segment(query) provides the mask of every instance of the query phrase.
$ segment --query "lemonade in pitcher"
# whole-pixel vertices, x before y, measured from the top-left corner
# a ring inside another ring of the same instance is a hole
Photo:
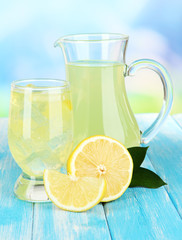
[[[116,33],[91,33],[89,34],[74,34],[61,37],[55,42],[54,46],[62,48],[66,66],[66,75],[67,79],[71,84],[71,88],[73,104],[74,130],[74,147],[86,137],[101,134],[117,139],[127,147],[133,147],[141,144],[147,144],[157,133],[170,111],[172,104],[172,85],[170,77],[164,67],[156,61],[149,59],[143,59],[137,60],[128,65],[126,62],[126,52],[129,36],[124,34]],[[149,69],[158,74],[162,83],[164,92],[164,101],[160,113],[151,125],[140,133],[138,125],[129,103],[125,86],[125,77],[134,76],[139,69]]]
[[[70,99],[70,90],[64,85],[64,81],[52,80],[45,80],[33,81],[23,80],[12,83],[9,121],[8,138],[9,146],[14,159],[21,168],[23,172],[20,178],[26,179],[42,180],[44,169],[55,169],[60,170],[62,167],[66,167],[68,157],[72,148],[72,105]],[[26,189],[22,188],[17,192],[19,196]],[[46,86],[50,84],[50,88]],[[22,198],[24,197],[20,196],[18,197]]]
[[[132,146],[136,146],[140,144],[140,132],[136,121],[131,111],[126,95],[124,79],[124,65],[120,63],[99,61],[80,61],[76,62],[66,64],[67,78],[71,84],[73,105],[74,127],[74,147],[82,140],[87,137],[95,135],[104,135],[113,137],[123,143],[128,147]]]

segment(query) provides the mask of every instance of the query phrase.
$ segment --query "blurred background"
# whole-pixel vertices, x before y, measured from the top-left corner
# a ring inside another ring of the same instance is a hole
[[[14,80],[26,78],[65,78],[64,60],[61,49],[53,47],[55,40],[64,35],[78,33],[97,33],[101,32],[122,33],[130,35],[126,58],[127,65],[138,58],[152,58],[164,65],[167,69],[173,81],[174,89],[174,102],[171,114],[182,112],[182,22],[182,1],[176,0],[171,1],[161,0],[128,0],[124,1],[120,0],[94,0],[90,1],[84,0],[54,0],[50,1],[36,0],[27,1],[23,0],[0,0],[0,117],[8,117],[10,90],[10,83]],[[135,113],[144,112],[158,112],[162,104],[163,93],[161,84],[156,74],[149,70],[142,70],[134,77],[127,77],[126,81],[127,91],[131,105]]]

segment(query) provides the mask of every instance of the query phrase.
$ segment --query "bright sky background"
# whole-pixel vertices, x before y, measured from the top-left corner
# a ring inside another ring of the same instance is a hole
[[[65,78],[64,61],[61,51],[53,46],[55,40],[64,35],[74,33],[115,32],[129,34],[130,36],[126,59],[128,64],[139,58],[152,58],[163,64],[168,70],[173,80],[174,84],[175,97],[174,112],[182,112],[182,108],[180,103],[182,94],[182,86],[181,82],[182,70],[182,16],[181,12],[182,6],[182,1],[175,0],[171,1],[161,0],[129,0],[125,1],[119,0],[94,0],[90,1],[84,0],[54,0],[50,1],[46,0],[27,0],[0,0],[0,103],[0,116],[8,116],[8,110],[10,90],[10,83],[14,80],[25,78],[47,77],[58,78]],[[157,78],[153,80],[155,75],[149,73],[139,74],[133,81],[127,81],[127,88],[132,101],[139,99],[138,106],[143,99],[139,97],[150,93],[153,100],[156,95],[158,100],[162,102],[161,90],[161,86]],[[148,111],[158,110],[155,101],[150,103],[156,106]],[[146,107],[142,109],[134,106],[136,111],[147,111]]]

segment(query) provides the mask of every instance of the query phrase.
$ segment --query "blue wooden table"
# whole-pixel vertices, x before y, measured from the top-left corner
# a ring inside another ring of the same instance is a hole
[[[7,119],[0,119],[0,240],[67,240],[78,239],[105,240],[109,239],[128,240],[148,240],[152,239],[157,240],[182,240],[182,141],[182,113],[168,118],[158,134],[150,143],[150,147],[146,158],[143,165],[159,174],[168,185],[155,190],[139,188],[128,189],[119,200],[108,203],[98,205],[86,212],[80,213],[67,212],[59,209],[51,203],[30,203],[19,200],[14,196],[13,192],[14,184],[21,171],[13,159],[8,148],[7,135]],[[153,114],[142,114],[136,116],[142,131],[155,119],[156,115]]]

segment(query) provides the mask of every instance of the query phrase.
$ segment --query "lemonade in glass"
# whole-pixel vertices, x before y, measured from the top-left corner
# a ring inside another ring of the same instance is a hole
[[[10,109],[8,135],[8,140],[11,153],[16,162],[23,171],[16,183],[14,191],[18,198],[30,201],[44,201],[48,200],[43,185],[43,173],[44,169],[64,170],[67,162],[68,157],[72,148],[72,106],[70,98],[70,93],[69,82],[61,80],[40,79],[34,80],[22,80],[13,82],[11,86],[11,92]]]

